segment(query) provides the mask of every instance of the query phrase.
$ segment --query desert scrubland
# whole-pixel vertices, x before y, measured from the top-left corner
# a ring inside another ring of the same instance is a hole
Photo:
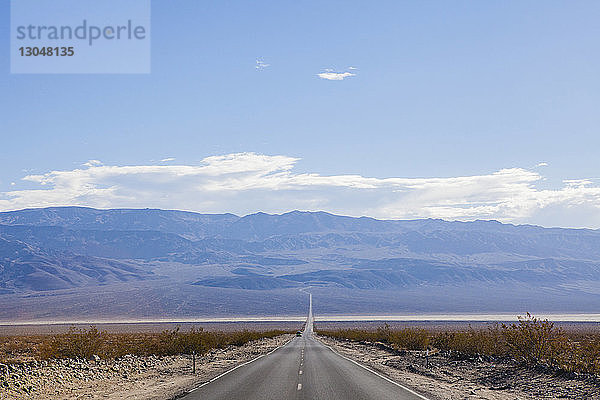
[[[13,335],[0,337],[0,399],[171,399],[183,394],[229,369],[266,353],[287,342],[293,335],[281,330],[257,331],[244,330],[231,331],[206,331],[201,328],[192,328],[185,331],[176,328],[157,333],[111,333],[92,327],[86,329],[73,327],[65,333],[45,335]],[[197,365],[194,371],[194,357]]]
[[[342,354],[360,362],[408,386],[417,387],[436,399],[594,399],[600,397],[600,331],[597,324],[555,324],[528,316],[516,323],[508,324],[476,324],[470,327],[467,323],[446,325],[440,324],[387,324],[377,327],[368,324],[358,327],[321,324],[317,326],[321,340]]]
[[[509,324],[455,322],[451,323],[437,322],[319,322],[316,326],[318,338],[338,352],[404,384],[425,393],[432,399],[591,399],[600,397],[600,331],[597,324],[556,324],[531,317],[526,317],[517,323]],[[55,333],[47,333],[48,327],[4,327],[0,341],[0,398],[9,399],[129,398],[140,399],[170,399],[181,395],[227,370],[283,345],[293,336],[289,333],[301,327],[300,323],[228,324],[183,325],[178,327],[160,324],[113,324],[100,327],[54,327]],[[193,352],[196,359],[196,373],[193,372]]]

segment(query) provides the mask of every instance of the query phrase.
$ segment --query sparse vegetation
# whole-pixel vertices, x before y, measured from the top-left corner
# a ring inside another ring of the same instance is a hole
[[[111,333],[99,331],[94,325],[87,329],[71,327],[67,333],[49,335],[0,337],[0,363],[7,363],[26,360],[39,360],[69,358],[76,358],[89,359],[95,356],[102,358],[116,358],[129,354],[143,356],[155,355],[160,356],[187,354],[195,353],[201,355],[215,348],[225,348],[229,346],[241,346],[253,340],[278,336],[288,332],[281,330],[255,331],[247,330],[227,332],[213,331],[206,331],[201,328],[193,328],[187,331],[182,331],[178,328],[164,331],[160,333]]]
[[[572,372],[600,375],[600,332],[588,332],[582,333],[566,332],[547,320],[539,320],[528,313],[526,317],[519,317],[518,323],[508,324],[494,324],[488,327],[476,329],[436,331],[411,327],[400,329],[391,329],[387,324],[374,330],[349,329],[337,330],[318,330],[318,334],[334,338],[370,342],[382,342],[396,349],[417,350],[436,349],[447,353],[451,356],[465,358],[483,356],[496,359],[511,359],[519,364],[527,366],[542,366]]]

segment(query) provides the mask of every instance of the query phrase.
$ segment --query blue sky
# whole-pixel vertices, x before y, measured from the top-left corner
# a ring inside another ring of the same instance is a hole
[[[283,212],[294,208],[387,218],[498,219],[502,221],[548,225],[600,227],[600,134],[600,77],[600,3],[591,1],[377,2],[329,1],[196,1],[152,1],[152,74],[142,75],[10,75],[9,56],[0,58],[0,102],[2,146],[0,153],[0,209],[72,204],[102,207],[152,207],[188,209],[203,212]],[[0,52],[9,55],[9,4],[0,3]],[[327,80],[317,75],[329,72],[354,74],[342,80]],[[257,59],[269,66],[257,69]]]

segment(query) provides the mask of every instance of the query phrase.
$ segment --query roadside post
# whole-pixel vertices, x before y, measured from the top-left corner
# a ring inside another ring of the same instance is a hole
[[[194,349],[192,353],[193,363],[193,374],[197,373],[196,372],[196,358],[195,351]]]

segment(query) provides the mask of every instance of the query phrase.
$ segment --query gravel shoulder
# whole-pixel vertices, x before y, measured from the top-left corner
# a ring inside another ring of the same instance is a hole
[[[160,400],[174,399],[186,393],[193,388],[240,364],[267,353],[291,340],[292,335],[283,335],[277,337],[250,342],[242,346],[213,350],[203,356],[196,359],[196,374],[192,374],[192,356],[146,357],[126,356],[116,360],[53,360],[46,362],[32,362],[9,365],[0,365],[0,400],[27,399],[61,400],[66,399],[131,399]]]
[[[423,351],[398,351],[380,343],[372,343],[345,341],[319,336],[319,340],[339,353],[360,363],[422,394],[432,400],[478,399],[495,400],[577,399],[600,399],[600,380],[591,377],[523,368],[509,361],[497,362],[487,361],[483,359],[461,359],[440,353],[432,354],[427,359]]]

